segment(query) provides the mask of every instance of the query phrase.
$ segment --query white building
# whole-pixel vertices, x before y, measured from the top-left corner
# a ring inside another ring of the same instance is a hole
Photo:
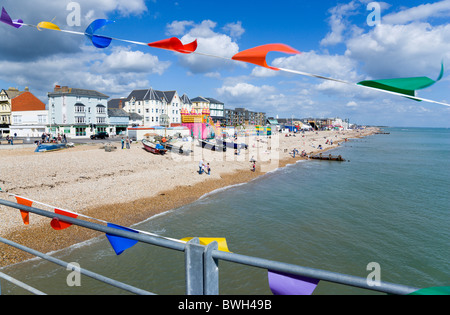
[[[10,128],[10,134],[20,137],[39,137],[46,131],[46,127],[48,120],[48,112],[46,109],[46,105],[31,93],[27,91],[17,96],[11,100],[11,114],[12,118]]]
[[[135,113],[143,117],[142,118],[141,126],[150,127],[168,125],[168,126],[181,124],[181,109],[191,105],[184,103],[189,99],[184,96],[181,99],[176,91],[159,91],[151,88],[146,90],[133,90],[130,94],[124,101],[124,105],[123,109],[129,113]]]
[[[108,131],[109,124],[108,120],[107,101],[109,97],[97,91],[91,90],[72,88],[65,86],[56,86],[53,92],[48,93],[48,117],[49,130],[52,135],[65,134],[69,137],[79,137],[84,138],[101,131]]]

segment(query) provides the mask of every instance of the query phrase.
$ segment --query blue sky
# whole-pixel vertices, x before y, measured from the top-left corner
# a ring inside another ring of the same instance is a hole
[[[284,43],[302,52],[296,56],[274,53],[268,55],[268,63],[281,67],[356,82],[368,79],[382,79],[415,76],[427,76],[435,80],[439,74],[441,61],[450,66],[450,0],[436,1],[395,1],[377,2],[381,20],[376,26],[368,24],[368,17],[374,10],[368,10],[368,0],[325,1],[261,1],[127,0],[75,1],[80,5],[80,26],[68,25],[67,16],[73,12],[66,9],[71,0],[52,2],[41,0],[3,0],[1,2],[13,19],[22,18],[26,23],[36,24],[42,21],[52,21],[63,29],[83,32],[90,22],[98,18],[107,18],[116,22],[97,32],[104,35],[144,42],[152,42],[175,36],[185,43],[198,39],[198,51],[229,58],[239,51],[268,43]],[[0,88],[16,87],[22,89],[26,86],[46,103],[46,95],[56,84],[97,90],[113,97],[126,97],[134,89],[175,90],[192,98],[198,96],[213,97],[225,103],[227,108],[242,107],[280,117],[334,117],[349,118],[353,123],[400,126],[450,127],[450,107],[407,99],[327,81],[272,71],[248,64],[197,55],[188,55],[116,41],[106,49],[97,49],[83,36],[29,28],[16,29],[1,24],[2,46],[0,53]],[[418,93],[421,97],[450,103],[450,78],[447,70],[443,79],[435,85]]]

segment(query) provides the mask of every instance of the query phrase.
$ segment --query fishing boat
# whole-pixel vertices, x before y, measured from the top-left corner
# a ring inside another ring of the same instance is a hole
[[[167,149],[167,150],[171,152],[176,153],[183,155],[189,155],[193,152],[191,150],[185,149],[184,150],[183,145],[179,146],[174,145],[170,143],[166,143],[162,145]]]
[[[67,148],[67,144],[65,143],[41,143],[43,144],[39,144],[35,150],[35,152],[41,153],[42,152],[46,152],[59,150]]]
[[[216,139],[216,143],[219,145],[224,146],[228,148],[235,149],[248,149],[248,145],[244,143],[227,142],[227,141],[219,139]]]
[[[198,139],[199,145],[203,148],[208,149],[214,151],[226,151],[226,146],[224,146],[219,144],[215,144],[205,140]]]
[[[144,139],[143,138],[142,143],[143,145],[145,150],[154,154],[164,155],[167,151],[168,150],[161,145],[162,144],[152,142],[148,140]]]

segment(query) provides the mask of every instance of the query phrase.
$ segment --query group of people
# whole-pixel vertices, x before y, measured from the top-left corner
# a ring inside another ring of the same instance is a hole
[[[297,153],[298,155],[299,153],[299,152],[295,147],[292,152],[293,156],[294,159]],[[302,157],[306,157],[307,155],[305,150],[302,150],[301,154],[299,155]]]
[[[62,135],[58,133],[58,135],[53,137],[52,138],[50,133],[42,133],[41,138],[41,143],[57,142],[60,143],[67,143],[67,139],[65,134]]]
[[[125,149],[124,148],[126,145],[126,149],[130,149],[130,146],[132,142],[132,141],[128,136],[125,140],[122,136],[121,143],[121,149]]]
[[[211,170],[210,165],[209,163],[204,164],[203,160],[200,160],[199,163],[199,171],[198,171],[200,175],[204,173],[207,173],[205,174],[210,175]]]

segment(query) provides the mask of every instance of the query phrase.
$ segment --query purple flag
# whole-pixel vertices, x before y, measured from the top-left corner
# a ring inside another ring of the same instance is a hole
[[[296,275],[292,275],[284,273],[272,271],[269,270],[268,273],[269,285],[271,290],[274,295],[310,295],[313,293],[319,282],[319,280],[302,276]]]
[[[23,23],[23,21],[19,19],[20,20],[14,20],[14,22],[4,8],[3,6],[2,8],[2,12],[0,17],[0,21],[13,27],[18,28],[22,27],[22,25],[16,23]]]

